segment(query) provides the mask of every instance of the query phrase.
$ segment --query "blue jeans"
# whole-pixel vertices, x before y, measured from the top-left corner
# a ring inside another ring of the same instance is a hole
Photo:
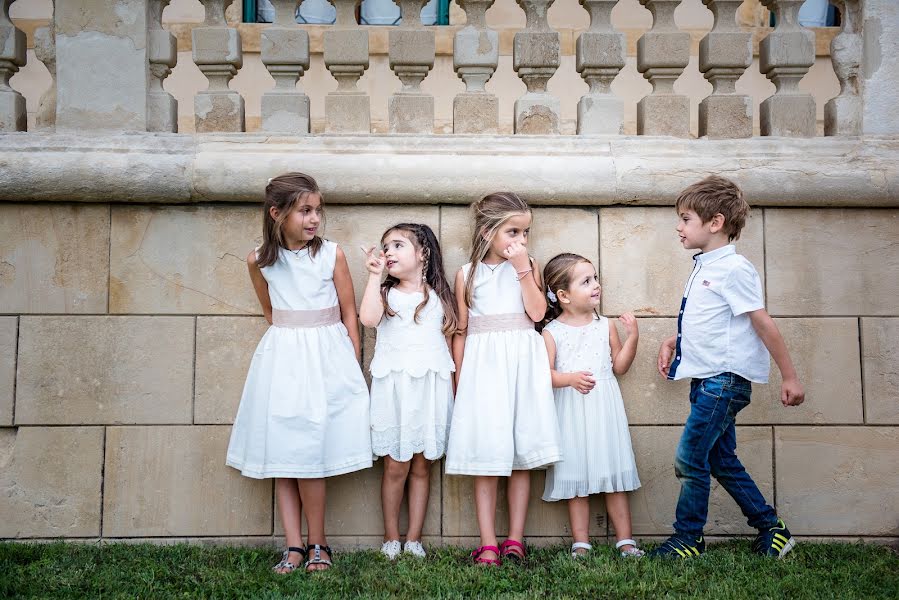
[[[747,379],[733,373],[727,372],[709,378],[692,380],[690,396],[691,408],[676,454],[675,472],[682,485],[676,511],[675,532],[696,537],[702,536],[707,517],[710,488],[710,475],[715,477],[738,504],[751,527],[763,529],[777,524],[776,512],[765,500],[757,486],[736,456],[736,441],[735,420],[737,413],[750,404],[751,384]]]

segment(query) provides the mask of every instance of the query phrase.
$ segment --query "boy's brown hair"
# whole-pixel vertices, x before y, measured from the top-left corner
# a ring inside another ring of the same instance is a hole
[[[724,218],[723,232],[727,234],[729,241],[738,240],[750,211],[750,205],[744,200],[742,192],[738,186],[730,180],[721,176],[713,175],[691,185],[682,191],[676,201],[676,210],[679,214],[686,210],[691,210],[697,214],[703,223],[710,222],[715,215],[720,213]]]

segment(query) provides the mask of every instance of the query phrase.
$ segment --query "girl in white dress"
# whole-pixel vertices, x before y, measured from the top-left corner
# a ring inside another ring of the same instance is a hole
[[[444,455],[453,399],[452,374],[455,370],[448,344],[449,337],[456,331],[457,310],[452,292],[445,275],[439,242],[430,227],[420,224],[401,223],[387,230],[382,237],[380,249],[363,249],[370,275],[360,308],[361,322],[368,327],[377,327],[377,341],[371,366],[371,438],[374,455],[385,457],[381,491],[385,534],[382,551],[391,561],[402,551],[421,558],[425,556],[421,535],[428,503],[431,465]],[[405,544],[401,549],[399,529],[400,508],[407,477],[409,490],[409,525]],[[387,276],[382,284],[381,277],[386,268]]]
[[[554,463],[561,457],[547,353],[534,324],[545,316],[546,302],[536,261],[528,256],[527,246],[532,214],[527,204],[512,192],[490,194],[473,205],[474,219],[471,259],[457,274],[455,286],[459,312],[459,333],[452,342],[458,383],[447,454],[446,473],[475,475],[474,490],[481,545],[471,554],[478,564],[498,564],[502,557],[518,562],[526,558],[523,540],[530,486],[530,469]],[[494,525],[498,476],[508,476],[509,538],[498,548]]]
[[[572,556],[576,558],[592,549],[588,542],[589,496],[604,492],[608,514],[618,539],[616,545],[624,556],[643,556],[631,536],[631,522],[627,493],[640,487],[622,396],[615,376],[625,374],[634,360],[638,338],[637,321],[631,313],[625,313],[619,317],[627,332],[627,339],[622,344],[614,322],[595,314],[600,301],[601,289],[596,272],[590,261],[578,254],[559,254],[548,262],[544,271],[549,305],[542,333],[550,360],[556,407],[562,439],[563,460],[548,469],[543,497],[545,501],[568,500],[569,519],[574,540]]]
[[[323,218],[321,194],[314,179],[301,173],[290,173],[271,179],[266,189],[263,219],[263,244],[247,256],[250,277],[266,318],[271,325],[256,348],[232,430],[226,463],[251,478],[276,478],[275,490],[288,547],[274,571],[287,574],[297,568],[306,554],[306,570],[321,570],[331,567],[331,551],[325,542],[325,478],[371,467],[372,461],[369,431],[369,395],[359,364],[360,341],[352,282],[344,254],[336,244],[317,236]],[[307,517],[307,545],[301,546],[301,512]]]

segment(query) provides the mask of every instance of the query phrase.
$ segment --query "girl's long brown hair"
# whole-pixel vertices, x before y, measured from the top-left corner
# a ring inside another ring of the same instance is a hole
[[[471,265],[464,289],[464,298],[466,306],[471,307],[476,269],[486,255],[497,231],[509,218],[522,213],[530,213],[531,209],[526,202],[513,192],[497,192],[488,195],[473,204],[471,208],[474,224],[471,246],[471,253],[469,258]]]
[[[420,313],[427,305],[431,289],[438,297],[444,310],[443,332],[446,336],[455,334],[458,324],[458,309],[452,289],[446,278],[439,242],[431,228],[423,224],[401,223],[387,229],[381,239],[382,246],[388,234],[394,231],[400,231],[410,240],[417,251],[422,251],[424,256],[423,274],[424,284],[424,300],[415,308],[414,321],[418,324]],[[385,312],[388,318],[396,314],[390,306],[387,299],[390,290],[400,282],[398,278],[388,275],[381,285],[381,297]]]
[[[566,290],[570,289],[573,268],[578,264],[584,262],[592,264],[588,259],[580,255],[572,253],[561,253],[552,258],[545,266],[543,276],[547,291],[557,295],[559,290]],[[560,316],[563,311],[557,297],[555,301],[547,297],[547,310],[543,320],[538,325],[537,330],[541,330],[551,321]]]
[[[283,224],[298,201],[307,195],[312,193],[321,195],[318,185],[311,176],[297,172],[290,172],[271,179],[266,187],[263,211],[263,240],[258,252],[257,266],[261,268],[275,264],[278,260],[280,248],[285,247],[282,230]],[[310,255],[314,258],[322,246],[322,237],[316,236],[307,243]],[[276,219],[271,216],[271,207],[276,208],[278,215]]]

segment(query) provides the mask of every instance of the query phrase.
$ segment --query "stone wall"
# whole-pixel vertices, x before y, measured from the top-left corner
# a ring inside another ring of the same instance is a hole
[[[247,203],[185,205],[116,204],[113,196],[108,203],[0,203],[0,538],[223,540],[229,543],[281,543],[271,481],[248,480],[224,465],[225,450],[250,356],[265,328],[242,261],[261,236],[259,206]],[[798,536],[899,539],[899,303],[899,208],[764,208],[756,209],[737,247],[755,264],[764,280],[768,307],[783,332],[808,393],[805,405],[788,409],[779,405],[779,377],[755,389],[752,405],[739,417],[740,454],[765,493]],[[630,309],[640,317],[641,340],[635,365],[621,381],[643,488],[632,496],[634,532],[640,539],[668,534],[678,489],[672,456],[688,409],[686,382],[664,383],[653,369],[659,340],[673,332],[683,283],[691,268],[690,253],[679,246],[671,206],[555,206],[536,207],[532,252],[542,263],[559,251],[576,251],[599,264],[604,292],[601,313],[613,316]],[[425,222],[439,233],[450,275],[466,260],[467,211],[460,205],[391,204],[388,196],[378,205],[328,205],[326,236],[344,245],[359,297],[365,270],[357,246],[376,242],[385,227],[400,221]],[[378,545],[382,534],[377,467],[329,481],[327,530],[337,547]],[[446,476],[435,466],[425,542],[467,544],[477,535],[470,478]],[[543,472],[534,472],[527,536],[535,543],[557,541],[568,534],[566,506],[541,502]],[[750,534],[735,504],[714,485],[707,533],[712,537]],[[601,539],[611,534],[599,499],[590,533]],[[365,330],[364,362],[371,360],[374,332]],[[504,510],[497,527],[507,527]]]

